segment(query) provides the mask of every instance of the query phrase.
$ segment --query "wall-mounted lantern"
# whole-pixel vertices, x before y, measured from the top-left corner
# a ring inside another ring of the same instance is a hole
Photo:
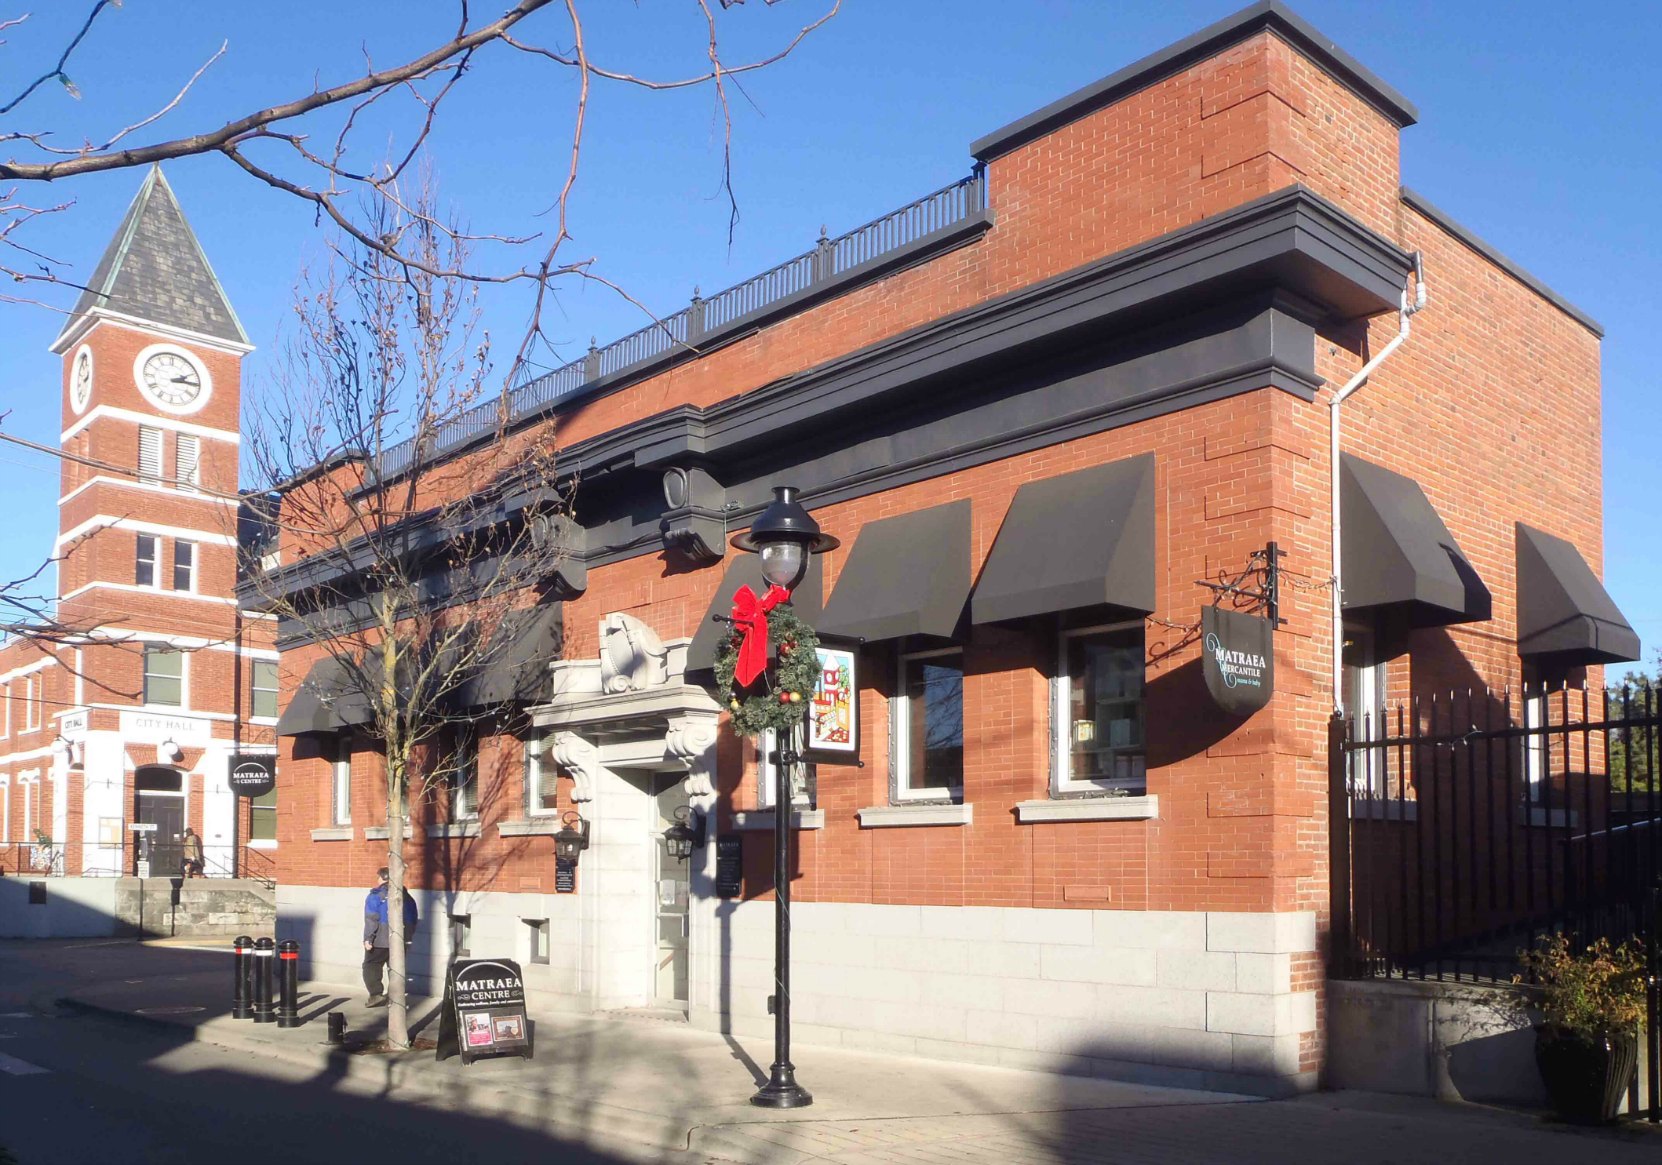
[[[582,817],[575,809],[565,813],[562,819],[563,826],[554,836],[556,858],[565,861],[576,862],[581,852],[589,846],[590,822]]]
[[[705,845],[706,827],[704,815],[693,813],[688,806],[678,806],[674,812],[674,823],[667,828],[663,835],[668,856],[679,861],[687,861],[694,851]]]

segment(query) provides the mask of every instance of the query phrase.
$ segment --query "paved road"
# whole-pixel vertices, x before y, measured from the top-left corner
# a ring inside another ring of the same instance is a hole
[[[59,1012],[50,1000],[81,985],[132,974],[133,943],[56,944],[50,964],[0,954],[0,1140],[21,1165],[267,1165],[305,1165],[492,1161],[594,1163],[679,1159],[655,1149],[610,1156],[505,1122],[385,1098],[373,1084],[270,1059],[258,1060],[209,1043],[190,1042],[188,1033]],[[159,952],[147,950],[142,973],[153,980],[197,967],[186,952]]]

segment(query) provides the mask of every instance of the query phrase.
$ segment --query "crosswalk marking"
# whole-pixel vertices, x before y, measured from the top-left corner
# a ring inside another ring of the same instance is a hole
[[[0,1072],[4,1072],[10,1075],[19,1076],[42,1074],[48,1074],[50,1070],[0,1052]]]

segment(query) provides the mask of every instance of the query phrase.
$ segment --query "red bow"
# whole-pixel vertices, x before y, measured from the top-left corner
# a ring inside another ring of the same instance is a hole
[[[759,599],[749,585],[742,585],[735,594],[732,621],[736,629],[742,631],[743,635],[735,668],[735,679],[741,687],[748,687],[766,670],[768,652],[768,635],[767,612],[790,599],[790,591],[778,585],[770,586],[765,596]]]

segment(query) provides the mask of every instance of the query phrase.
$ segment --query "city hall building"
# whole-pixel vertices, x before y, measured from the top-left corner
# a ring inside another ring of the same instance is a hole
[[[7,874],[106,879],[179,875],[186,827],[200,835],[207,875],[270,877],[275,873],[275,792],[253,805],[235,796],[228,780],[234,756],[273,756],[278,693],[272,622],[237,606],[238,547],[249,527],[238,493],[241,361],[253,349],[161,169],[150,170],[51,348],[62,359],[59,534],[38,560],[56,559],[55,623],[42,635],[16,635],[0,646],[0,869]],[[59,882],[52,898],[72,899],[83,892]],[[84,889],[106,906],[111,887]]]
[[[412,819],[406,851],[423,918],[413,952],[418,984],[434,990],[452,953],[517,957],[535,1002],[578,1011],[645,1010],[743,1034],[767,1033],[772,975],[771,753],[729,731],[712,672],[739,584],[761,588],[757,559],[728,545],[786,484],[841,547],[815,558],[793,607],[823,635],[856,645],[860,764],[815,764],[794,807],[792,1003],[797,1041],[1267,1093],[1313,1087],[1323,1066],[1329,839],[1328,725],[1336,704],[1364,712],[1418,692],[1545,679],[1598,682],[1598,665],[1635,655],[1636,639],[1597,582],[1602,546],[1598,325],[1402,183],[1397,143],[1417,115],[1408,100],[1275,0],[1255,5],[973,143],[970,177],[512,392],[513,436],[552,424],[573,489],[571,550],[513,654],[537,666],[537,689],[479,696],[471,760]],[[374,747],[332,683],[329,655],[297,625],[281,624],[280,931],[304,939],[313,976],[348,983],[358,972],[362,895],[387,857],[384,791]],[[1274,684],[1262,708],[1226,710],[1209,690],[1202,615],[1218,599],[1264,628],[1265,652],[1225,658]],[[573,812],[590,825],[574,878],[557,877],[553,835]],[[664,836],[680,820],[707,822],[706,841],[682,862]],[[1334,515],[1342,527],[1340,620],[1334,620]],[[1331,398],[1384,355],[1336,416]]]

